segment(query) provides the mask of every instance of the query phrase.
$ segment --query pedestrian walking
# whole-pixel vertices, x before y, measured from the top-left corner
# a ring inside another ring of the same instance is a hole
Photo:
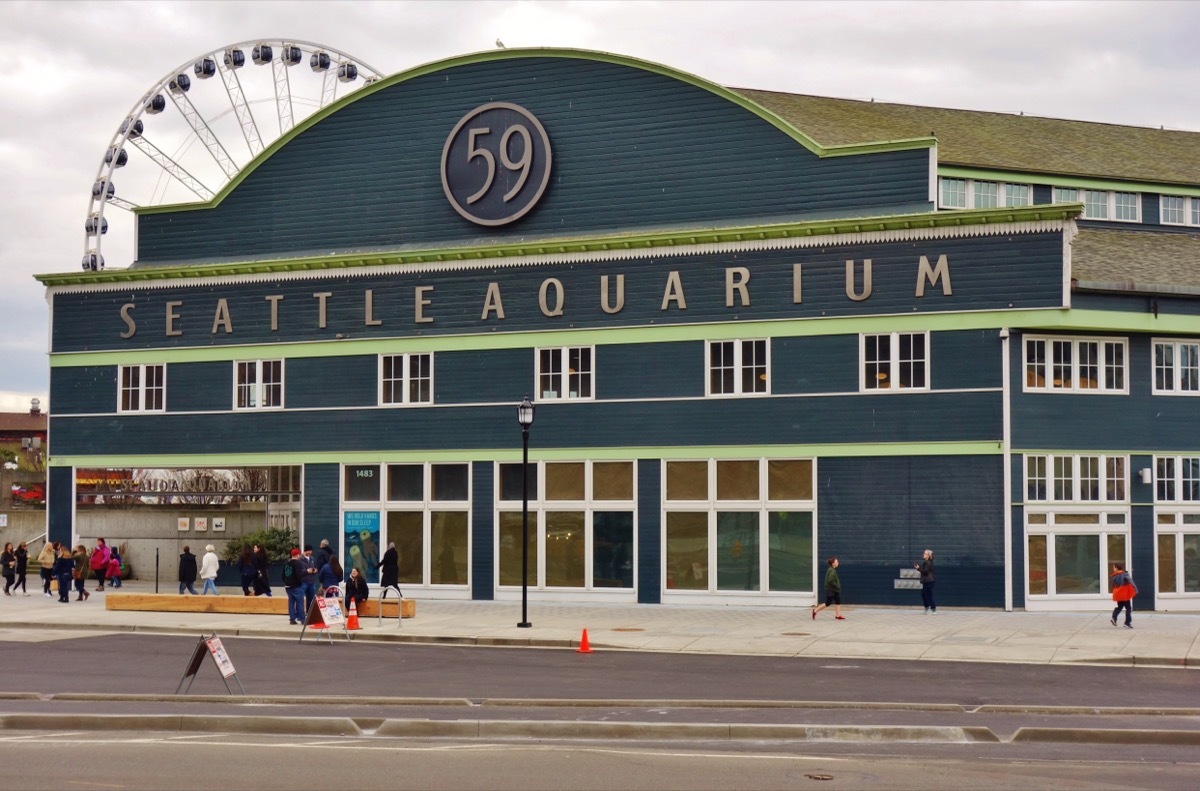
[[[335,555],[329,555],[327,562],[323,565],[318,573],[318,579],[320,587],[323,592],[327,592],[331,588],[340,589],[344,577],[344,573]]]
[[[14,595],[19,588],[24,596],[29,596],[26,588],[26,584],[28,557],[27,542],[23,541],[19,543],[15,552],[16,560],[16,581],[13,588]]]
[[[919,563],[914,564],[914,568],[920,570],[920,580],[922,587],[922,599],[925,614],[936,614],[937,609],[934,597],[935,578],[933,552],[929,549],[925,549],[922,559]]]
[[[389,542],[388,547],[377,567],[381,572],[381,591],[385,591],[389,588],[393,588],[402,597],[399,586],[399,556],[394,542]]]
[[[110,588],[118,588],[122,587],[122,559],[116,547],[112,548],[109,563],[106,572],[106,578],[109,584]]]
[[[191,553],[189,546],[185,545],[180,556],[178,567],[179,590],[179,594],[184,594],[185,590],[192,595],[198,595],[194,588],[194,584],[197,578],[197,561],[195,555]]]
[[[288,599],[288,605],[289,623],[293,625],[304,622],[305,618],[303,580],[308,566],[306,561],[302,559],[300,549],[294,547],[290,553],[290,559],[286,561],[283,570],[283,582]]]
[[[219,595],[215,580],[218,574],[219,566],[219,559],[215,552],[214,545],[208,544],[205,548],[205,552],[201,561],[200,576],[203,580],[203,585],[201,595],[207,595],[210,589],[213,595]]]
[[[90,561],[89,552],[83,544],[77,544],[72,555],[75,567],[73,576],[75,589],[77,593],[76,601],[85,601],[90,598],[90,594],[86,589]]]
[[[827,570],[824,581],[825,597],[824,603],[812,606],[812,617],[815,621],[818,612],[831,606],[835,607],[836,620],[845,620],[841,612],[840,588],[840,579],[837,570],[840,564],[838,559],[835,555],[827,560]]]
[[[255,577],[257,573],[257,569],[254,562],[253,549],[249,546],[243,546],[239,555],[237,566],[240,576],[244,596],[252,596],[251,589],[255,582]]]
[[[4,595],[11,596],[11,589],[15,581],[16,567],[16,557],[14,548],[12,542],[6,542],[0,555],[0,569],[2,571],[5,582]]]
[[[40,569],[41,577],[43,584],[43,593],[45,597],[52,598],[51,587],[52,583],[55,579],[54,567],[57,560],[60,547],[59,542],[52,542],[46,541],[43,546],[37,559]]]
[[[58,602],[63,603],[70,603],[70,592],[74,576],[75,564],[74,559],[68,547],[55,542],[58,547],[54,565],[52,567],[51,572],[57,582],[58,590]]]
[[[89,566],[98,584],[96,590],[99,592],[104,592],[107,569],[111,554],[104,538],[97,538],[96,544],[91,553],[89,561]]]
[[[1123,609],[1125,613],[1124,627],[1132,629],[1132,601],[1138,592],[1137,587],[1133,580],[1131,575],[1127,572],[1123,563],[1114,563],[1111,577],[1112,587],[1112,598],[1117,603],[1111,618],[1111,624],[1116,627],[1119,614]]]
[[[252,550],[253,561],[256,571],[254,582],[254,595],[273,596],[269,578],[269,557],[261,545],[255,544]]]

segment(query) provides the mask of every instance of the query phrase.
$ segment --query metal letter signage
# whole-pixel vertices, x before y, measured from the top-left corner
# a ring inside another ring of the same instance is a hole
[[[444,145],[441,163],[442,187],[453,208],[468,221],[485,226],[499,226],[515,221],[530,211],[540,199],[549,183],[552,157],[549,139],[542,125],[530,112],[516,104],[497,102],[482,105],[467,113],[452,130]]]

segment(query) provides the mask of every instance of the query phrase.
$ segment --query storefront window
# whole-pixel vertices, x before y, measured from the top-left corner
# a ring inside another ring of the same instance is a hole
[[[1048,593],[1048,577],[1047,538],[1043,535],[1034,535],[1028,537],[1028,562],[1029,566],[1028,577],[1029,591],[1031,595],[1044,595]]]
[[[1099,554],[1099,537],[1095,535],[1057,535],[1055,539],[1055,560],[1056,566],[1055,585],[1057,594],[1077,594],[1094,593],[1101,590],[1099,574],[1100,563]]]
[[[423,584],[423,513],[392,511],[387,514],[387,532],[386,543],[394,542],[398,553],[399,583],[404,584]]]
[[[545,500],[571,500],[577,501],[585,499],[585,464],[581,462],[575,463],[548,463],[545,466],[546,479],[545,483],[546,489]]]
[[[592,466],[593,474],[593,499],[607,501],[630,501],[634,499],[633,476],[633,462],[594,462]]]
[[[666,500],[708,501],[708,461],[671,461],[666,463]]]
[[[576,587],[581,588],[585,586],[585,551],[586,547],[585,516],[582,512],[547,511],[545,515],[546,519],[546,561],[545,584],[549,587]]]
[[[707,513],[681,513],[667,513],[666,526],[666,585],[667,589],[692,590],[708,590],[708,563],[709,553]]]
[[[769,586],[772,591],[788,591],[809,592],[813,590],[813,555],[812,514],[808,512],[771,512],[768,517],[769,563]]]
[[[468,532],[468,514],[463,511],[454,511],[448,512],[436,511],[431,513],[431,582],[435,585],[465,585],[468,579],[467,568],[469,557]]]
[[[768,498],[773,501],[786,500],[813,500],[813,489],[812,460],[773,460],[767,461],[768,491]]]
[[[522,586],[522,546],[523,512],[500,512],[499,517],[499,538],[498,543],[499,585]],[[538,554],[538,522],[536,513],[530,512],[528,516],[528,551],[529,585],[536,586],[537,582]]]
[[[593,586],[599,588],[633,588],[633,512],[595,512],[593,516]]]
[[[755,512],[718,512],[717,517],[717,590],[756,591],[760,589],[760,565],[759,514]]]
[[[424,497],[424,464],[393,464],[388,466],[388,500],[398,502],[422,501]]]
[[[1177,586],[1177,575],[1176,536],[1172,534],[1162,534],[1157,537],[1158,593],[1175,593]]]
[[[380,497],[379,465],[346,465],[344,469],[344,492],[346,501],[378,501]]]
[[[717,461],[716,466],[717,500],[760,500],[759,473],[759,460],[733,460],[731,461]]]

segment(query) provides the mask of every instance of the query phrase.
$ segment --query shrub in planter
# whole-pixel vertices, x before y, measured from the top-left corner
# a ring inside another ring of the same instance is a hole
[[[294,530],[279,528],[266,528],[227,541],[222,551],[223,560],[231,564],[236,564],[244,547],[251,547],[256,544],[262,547],[267,553],[270,562],[279,562],[288,558],[291,548],[298,545],[298,537]]]

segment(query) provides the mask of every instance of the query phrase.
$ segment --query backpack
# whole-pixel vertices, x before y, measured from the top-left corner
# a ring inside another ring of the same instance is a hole
[[[284,563],[282,571],[283,580],[285,587],[294,587],[300,583],[293,562],[290,560]]]

